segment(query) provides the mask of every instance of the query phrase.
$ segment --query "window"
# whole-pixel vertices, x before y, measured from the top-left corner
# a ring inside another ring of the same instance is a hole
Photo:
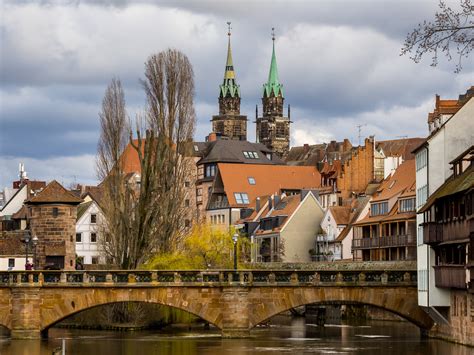
[[[196,195],[198,196],[202,196],[202,188],[198,188],[196,191]]]
[[[184,184],[186,188],[189,188],[190,186],[190,181],[185,181],[185,183]]]
[[[93,224],[97,223],[97,215],[95,214],[91,214],[90,219],[90,223]]]
[[[205,177],[211,177],[215,176],[216,172],[216,165],[212,164],[211,165],[207,165],[205,168]]]
[[[423,240],[423,228],[422,226],[418,226],[417,237],[417,242],[418,246],[422,245],[424,243]]]
[[[99,258],[97,256],[93,256],[91,260],[91,263],[95,265],[99,263]]]
[[[412,198],[408,199],[404,199],[400,200],[399,211],[400,213],[407,212],[415,211],[415,198]]]
[[[255,178],[253,177],[248,177],[248,181],[250,185],[255,185],[256,183]]]
[[[81,264],[84,264],[84,258],[83,256],[80,256],[76,257],[76,265],[77,263]]]
[[[273,154],[269,153],[264,154],[266,155],[267,159],[272,160],[272,155]]]
[[[419,208],[424,205],[428,197],[428,187],[429,186],[425,185],[418,189],[417,190],[417,195],[416,193],[417,203],[417,208]]]
[[[8,261],[8,267],[10,268],[14,268],[15,266],[15,259],[13,258],[9,258]]]
[[[97,241],[97,234],[95,233],[91,233],[90,239],[91,243],[96,243]]]
[[[185,207],[189,207],[190,205],[190,201],[191,200],[187,199],[185,201]]]
[[[57,217],[59,213],[58,209],[59,208],[55,207],[52,209],[52,213],[53,217]]]
[[[423,148],[416,154],[416,171],[417,171],[423,168],[427,165],[427,149]]]
[[[185,227],[188,228],[191,226],[191,221],[188,219],[186,219],[185,222]]]
[[[380,203],[372,203],[371,206],[371,216],[383,215],[388,213],[388,202],[382,202]]]
[[[252,151],[244,151],[243,154],[245,158],[250,159],[258,159],[259,157],[257,153],[258,152]]]
[[[82,234],[80,233],[76,233],[76,243],[81,243],[82,241]]]
[[[249,204],[249,201],[247,193],[234,193],[234,196],[237,204]]]

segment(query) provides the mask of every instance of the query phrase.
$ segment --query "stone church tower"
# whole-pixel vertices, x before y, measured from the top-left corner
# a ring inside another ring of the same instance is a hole
[[[290,130],[290,109],[288,105],[288,117],[284,117],[283,112],[284,97],[283,90],[283,85],[279,83],[277,64],[275,52],[275,37],[273,33],[272,37],[273,43],[273,49],[269,74],[267,83],[263,84],[263,95],[262,99],[263,109],[262,117],[258,117],[258,105],[256,111],[256,136],[258,141],[266,146],[281,157],[285,157],[289,153]]]
[[[227,137],[228,139],[243,140],[247,140],[247,117],[240,114],[240,103],[241,99],[240,92],[240,88],[236,81],[232,57],[230,38],[231,34],[230,29],[230,23],[228,23],[229,27],[228,38],[228,45],[227,58],[223,83],[220,87],[219,102],[219,115],[212,116],[212,129],[218,136]]]

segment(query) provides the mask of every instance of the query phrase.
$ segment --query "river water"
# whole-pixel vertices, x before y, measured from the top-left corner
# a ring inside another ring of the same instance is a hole
[[[360,325],[330,324],[320,327],[303,318],[276,317],[270,325],[253,330],[249,339],[222,339],[216,329],[207,330],[199,328],[189,330],[184,328],[155,331],[120,332],[64,329],[55,328],[49,330],[49,338],[44,340],[9,340],[6,336],[0,337],[0,354],[31,355],[40,354],[51,355],[53,350],[61,345],[62,339],[66,339],[66,355],[90,355],[94,354],[119,355],[134,355],[163,354],[167,355],[188,354],[227,354],[231,355],[250,354],[377,354],[387,355],[392,354],[402,355],[413,354],[452,355],[474,355],[474,349],[467,347],[435,339],[420,338],[418,329],[409,323],[389,321],[368,321]]]

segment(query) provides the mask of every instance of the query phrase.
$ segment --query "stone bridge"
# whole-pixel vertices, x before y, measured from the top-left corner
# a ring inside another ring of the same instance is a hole
[[[9,329],[13,339],[36,338],[47,334],[47,330],[58,322],[78,312],[101,305],[118,302],[146,302],[169,306],[189,312],[214,325],[222,331],[223,336],[234,337],[248,336],[253,327],[277,314],[295,307],[310,304],[362,304],[374,306],[397,314],[424,330],[431,329],[432,320],[417,304],[416,271],[370,270],[359,271],[323,270],[318,271],[288,270],[249,270],[235,271],[231,270],[211,271],[156,271],[134,270],[130,271],[42,271],[0,272],[0,325]]]

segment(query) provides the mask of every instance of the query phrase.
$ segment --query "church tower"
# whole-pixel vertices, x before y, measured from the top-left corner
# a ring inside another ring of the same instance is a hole
[[[275,40],[274,29],[272,29],[272,33],[273,49],[268,80],[263,86],[263,95],[262,99],[263,109],[262,117],[258,117],[258,105],[256,111],[256,135],[258,141],[266,146],[281,157],[285,157],[289,153],[290,130],[290,108],[288,105],[288,117],[284,117],[283,112],[284,96],[283,89],[283,85],[279,82],[277,64],[275,52]]]
[[[219,115],[212,116],[212,125],[213,131],[219,136],[237,140],[247,140],[247,117],[243,115],[240,115],[240,103],[241,99],[240,92],[240,88],[236,81],[232,57],[231,44],[230,40],[231,32],[230,22],[228,22],[229,29],[228,34],[228,43],[227,58],[223,83],[220,87],[219,99]]]

